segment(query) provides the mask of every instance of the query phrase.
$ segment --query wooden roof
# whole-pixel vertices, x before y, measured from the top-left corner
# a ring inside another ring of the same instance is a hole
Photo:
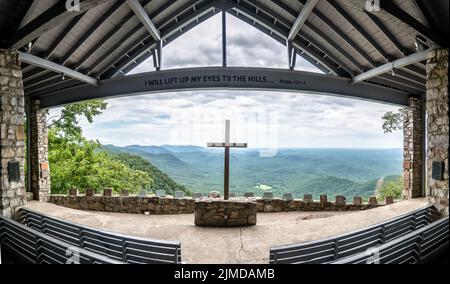
[[[0,0],[0,15],[1,47],[14,48],[67,67],[97,79],[106,79],[124,75],[142,62],[149,58],[156,47],[156,41],[124,0],[82,0],[79,13],[66,11],[65,1],[51,0]],[[429,46],[448,46],[449,0],[380,0],[381,11],[368,12],[364,8],[366,0],[320,0],[293,41],[294,51],[326,73],[351,78],[373,68],[414,53],[416,36],[424,38]],[[306,0],[140,0],[141,4],[160,33],[163,47],[192,28],[223,10],[266,33],[274,39],[284,44],[289,33]],[[25,94],[32,97],[84,83],[72,78],[62,79],[60,74],[23,63],[23,71]],[[388,72],[372,78],[368,81],[414,94],[424,94],[426,77],[424,61],[398,69],[395,78]]]

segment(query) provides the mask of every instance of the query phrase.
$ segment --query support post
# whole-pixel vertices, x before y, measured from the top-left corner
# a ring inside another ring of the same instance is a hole
[[[427,120],[427,199],[438,208],[441,214],[448,216],[449,212],[449,105],[448,82],[448,49],[439,49],[429,53],[426,66],[427,74],[427,93],[426,91]]]
[[[31,159],[30,166],[30,172],[31,178],[30,182],[32,191],[34,195],[34,199],[43,202],[48,202],[50,193],[50,171],[48,157],[48,134],[46,126],[46,117],[47,115],[46,110],[41,109],[39,100],[31,100],[31,111],[29,119],[30,121],[31,134],[29,138],[30,142],[30,155]]]
[[[403,176],[404,187],[403,192],[403,199],[409,199],[423,196],[422,184],[423,180],[423,165],[422,167],[424,153],[423,150],[423,138],[424,134],[423,123],[424,118],[423,115],[423,105],[424,103],[422,99],[417,97],[410,97],[409,102],[409,106],[405,109],[403,125],[404,147]]]
[[[19,55],[16,51],[7,49],[0,49],[0,131],[1,135],[0,154],[1,167],[0,168],[0,215],[8,217],[12,217],[19,207],[26,204],[24,167],[25,161],[25,133],[24,129],[25,123],[25,108],[21,66]]]
[[[226,67],[227,65],[227,46],[226,23],[226,11],[222,11],[222,59],[223,67]]]

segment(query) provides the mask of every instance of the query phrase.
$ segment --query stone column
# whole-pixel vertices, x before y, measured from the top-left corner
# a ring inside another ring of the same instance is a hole
[[[25,119],[24,96],[21,67],[20,60],[18,54],[11,50],[0,49],[0,128],[1,132],[0,155],[1,162],[0,177],[0,215],[11,217],[15,212],[19,206],[23,206],[26,202],[25,187],[24,165],[25,161],[25,138],[24,127]]]
[[[427,104],[427,194],[428,200],[436,205],[442,214],[449,215],[449,105],[448,82],[448,49],[441,49],[429,53],[426,67],[427,71],[427,91],[426,96]],[[432,177],[433,169],[433,162],[441,165],[443,169],[442,179]]]
[[[49,202],[50,186],[50,171],[48,157],[48,134],[46,124],[47,111],[41,109],[39,100],[32,100],[31,103],[30,124],[31,132],[30,142],[31,166],[31,189],[34,195],[34,199],[43,202]]]
[[[404,199],[416,198],[423,196],[422,191],[422,182],[423,146],[424,141],[423,138],[423,102],[420,98],[410,97],[409,102],[409,106],[405,109],[403,126],[404,146],[403,178],[404,183],[403,196]]]

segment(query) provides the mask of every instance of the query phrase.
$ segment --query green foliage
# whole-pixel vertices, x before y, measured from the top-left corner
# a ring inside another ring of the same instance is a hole
[[[141,171],[146,173],[153,178],[153,182],[147,189],[147,190],[154,193],[157,190],[165,190],[169,194],[174,195],[176,191],[184,191],[187,195],[191,195],[191,191],[184,186],[179,184],[174,181],[166,174],[161,171],[151,163],[143,158],[138,156],[125,153],[110,153],[111,157],[120,162],[128,166],[132,169]]]
[[[384,131],[384,133],[389,133],[403,129],[403,120],[405,113],[406,110],[407,109],[403,108],[398,110],[398,112],[393,112],[391,111],[384,114],[382,118],[383,119],[383,123],[382,128]]]
[[[81,127],[78,124],[78,119],[80,116],[86,118],[89,123],[92,123],[94,116],[101,114],[103,110],[105,110],[108,104],[102,100],[91,100],[89,101],[73,104],[68,105],[63,108],[59,117],[55,118],[51,118],[48,127],[55,131],[60,135],[72,141],[76,140],[79,141],[83,140],[82,131]]]
[[[101,99],[77,104],[73,104],[65,107],[62,111],[60,117],[52,121],[49,127],[49,159],[51,166],[51,193],[66,193],[69,188],[77,188],[82,192],[87,188],[92,188],[98,192],[107,187],[113,188],[115,194],[122,189],[127,189],[134,193],[152,186],[153,180],[148,173],[137,169],[132,169],[127,165],[113,158],[105,152],[99,151],[101,145],[95,141],[90,141],[83,137],[81,128],[78,124],[78,118],[83,115],[89,122],[93,122],[93,117],[101,113],[107,106]]]
[[[381,185],[378,189],[378,194],[379,200],[383,200],[387,197],[392,197],[395,199],[399,199],[402,197],[403,185],[403,180],[401,176],[397,176],[394,178],[388,178],[387,176]]]
[[[231,151],[230,184],[230,191],[242,196],[244,192],[253,191],[257,196],[262,196],[264,190],[273,192],[275,196],[281,197],[283,193],[290,192],[297,198],[302,198],[304,194],[312,194],[316,199],[322,194],[328,194],[331,198],[339,194],[349,197],[356,196],[368,197],[374,196],[378,178],[394,174],[398,176],[402,171],[402,162],[403,158],[401,149],[280,149],[275,157],[267,158],[261,158],[258,151],[253,149],[237,150]],[[141,146],[135,145],[124,147],[116,147],[109,145],[104,147],[112,152],[138,155],[169,175],[176,182],[188,186],[192,191],[206,194],[213,190],[223,191],[223,152],[212,149],[193,147],[184,151],[169,146]]]

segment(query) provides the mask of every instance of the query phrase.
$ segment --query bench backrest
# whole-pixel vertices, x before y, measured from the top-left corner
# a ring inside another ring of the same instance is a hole
[[[368,251],[362,252],[331,263],[342,264],[387,264],[420,263],[431,261],[435,257],[449,248],[449,216],[439,220],[401,237],[397,238]]]
[[[171,241],[153,240],[129,236],[103,231],[67,221],[55,218],[23,207],[20,212],[22,222],[29,227],[56,238],[82,248],[122,261],[129,263],[151,264],[156,263],[181,263],[181,242]]]
[[[435,209],[432,205],[430,205],[379,224],[339,236],[313,241],[289,245],[270,247],[270,263],[327,263],[367,250],[367,249],[399,237],[424,226],[430,223]]]
[[[0,254],[4,257],[12,259],[14,263],[41,264],[64,264],[68,263],[73,264],[114,264],[125,263],[87,250],[75,247],[71,244],[61,241],[53,237],[41,233],[13,220],[0,216]]]

